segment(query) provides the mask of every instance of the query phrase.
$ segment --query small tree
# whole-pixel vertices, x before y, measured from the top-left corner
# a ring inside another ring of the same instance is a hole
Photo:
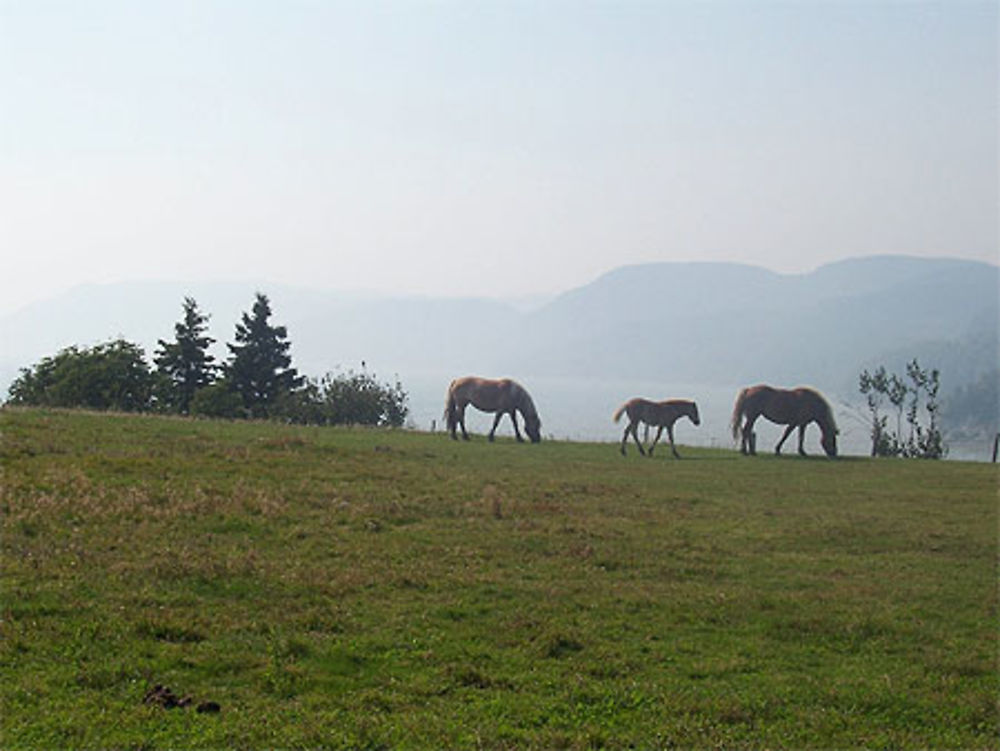
[[[280,396],[298,388],[304,380],[291,365],[291,358],[288,352],[290,347],[285,326],[270,326],[271,307],[267,296],[258,292],[251,313],[243,313],[241,322],[236,325],[235,344],[227,344],[231,356],[224,369],[226,377],[236,392],[241,396],[244,406],[252,417],[268,417]]]
[[[323,398],[330,412],[330,422],[337,424],[351,424],[400,427],[404,424],[408,412],[407,395],[399,381],[392,385],[379,383],[373,374],[364,369],[360,374],[353,371],[334,377],[328,374],[322,379],[321,387]]]
[[[140,347],[121,338],[89,348],[68,347],[52,357],[45,358],[32,368],[21,369],[21,374],[12,384],[9,390],[9,403],[36,406],[77,407],[101,410],[139,411],[149,408],[153,378]]]
[[[859,377],[859,390],[866,398],[870,416],[872,447],[871,456],[898,456],[928,458],[941,458],[948,452],[938,425],[939,404],[937,398],[940,385],[940,375],[938,370],[925,371],[914,358],[907,366],[907,380],[895,374],[888,374],[882,365],[873,372],[864,369]],[[888,430],[888,416],[880,413],[886,398],[896,411],[896,432]],[[910,432],[903,438],[903,410]],[[925,427],[921,420],[926,416],[928,423]]]
[[[871,373],[867,369],[863,370],[859,377],[859,390],[865,396],[870,416],[872,446],[871,456],[878,456],[895,455],[895,447],[891,438],[891,434],[887,429],[888,416],[881,414],[882,405],[888,393],[888,379],[885,367],[881,366]]]
[[[939,403],[937,399],[940,388],[940,372],[936,369],[927,371],[920,368],[916,358],[907,365],[907,374],[913,384],[910,390],[910,402],[907,412],[907,421],[910,427],[910,431],[906,449],[906,455],[922,458],[940,458],[945,455],[946,451],[938,424]],[[920,411],[921,401],[928,420],[926,428],[920,423]]]
[[[308,379],[303,387],[285,394],[278,400],[274,413],[293,422],[334,425],[364,425],[384,427],[402,427],[408,415],[407,394],[398,380],[393,384],[380,383],[374,375],[366,370],[359,373],[353,371],[335,376],[328,373],[319,380]]]
[[[158,340],[159,348],[155,354],[154,359],[162,386],[157,393],[163,406],[170,410],[185,414],[189,412],[192,399],[197,391],[213,383],[217,369],[212,355],[207,350],[216,340],[204,334],[207,328],[208,317],[199,311],[196,301],[190,297],[185,297],[183,305],[184,319],[175,324],[175,338],[173,342]]]

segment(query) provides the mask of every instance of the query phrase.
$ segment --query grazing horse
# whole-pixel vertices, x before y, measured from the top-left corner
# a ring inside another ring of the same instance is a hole
[[[732,415],[732,430],[734,439],[740,439],[741,453],[755,454],[755,443],[752,438],[753,425],[761,414],[770,421],[787,427],[775,448],[775,453],[780,454],[782,445],[796,427],[799,429],[798,451],[801,456],[806,456],[803,445],[805,429],[810,422],[816,422],[822,432],[821,445],[828,456],[833,457],[837,455],[837,428],[831,408],[822,395],[813,389],[801,387],[789,390],[773,388],[764,384],[745,388],[739,392]],[[740,424],[744,417],[746,422]]]
[[[517,440],[523,442],[516,418],[516,412],[520,411],[524,420],[525,431],[534,444],[541,440],[539,416],[528,392],[518,383],[510,379],[493,380],[475,377],[464,377],[452,381],[449,387],[446,400],[445,419],[452,438],[457,440],[456,427],[461,427],[463,440],[469,440],[464,421],[466,405],[470,404],[484,412],[496,413],[488,439],[493,442],[496,429],[503,415],[509,413]]]
[[[648,450],[648,455],[652,456],[655,445],[666,427],[673,455],[680,458],[674,444],[673,425],[679,417],[687,416],[695,426],[700,425],[700,420],[697,406],[694,401],[678,400],[670,400],[655,402],[640,398],[633,398],[621,405],[613,416],[614,422],[618,423],[623,413],[627,413],[629,421],[622,438],[620,449],[623,457],[626,453],[626,443],[630,432],[641,454],[647,453],[637,435],[637,428],[641,422],[658,428],[656,435]]]

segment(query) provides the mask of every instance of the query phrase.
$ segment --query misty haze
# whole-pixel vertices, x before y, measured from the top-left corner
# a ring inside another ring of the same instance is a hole
[[[678,428],[681,443],[720,447],[733,445],[728,422],[736,389],[749,384],[812,385],[826,392],[835,409],[845,453],[867,454],[870,442],[856,383],[861,370],[882,364],[898,370],[912,357],[941,370],[945,396],[996,371],[998,360],[998,268],[975,262],[875,256],[839,262],[805,275],[782,275],[756,267],[730,264],[653,264],[620,268],[526,310],[497,300],[361,297],[306,288],[268,287],[276,320],[288,327],[295,367],[311,377],[366,367],[382,378],[398,378],[409,393],[410,423],[423,431],[440,426],[445,388],[452,377],[469,374],[516,377],[532,390],[543,421],[543,433],[554,438],[615,441],[621,433],[609,416],[628,397],[695,399],[702,408],[703,426]],[[158,338],[168,338],[183,296],[192,295],[210,317],[210,327],[220,359],[239,314],[251,301],[254,285],[161,283],[85,287],[0,320],[0,333],[6,343],[1,370],[8,384],[22,367],[71,344],[92,344],[118,336],[140,343],[151,354]],[[975,442],[955,441],[953,457],[987,458],[989,438],[984,428]],[[483,434],[491,418],[470,412],[470,427]],[[761,423],[762,442],[772,444],[781,430]],[[813,432],[808,444],[815,453],[819,434]],[[985,404],[982,410],[996,414],[998,405]]]

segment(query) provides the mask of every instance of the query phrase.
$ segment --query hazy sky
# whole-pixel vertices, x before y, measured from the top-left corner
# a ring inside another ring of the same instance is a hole
[[[998,261],[998,11],[996,2],[548,2],[336,2],[0,0],[0,247],[3,251],[1,313],[79,283],[143,279],[245,279],[435,295],[518,295],[566,290],[623,263],[699,259],[749,262],[781,271],[803,271],[845,256],[900,252]]]

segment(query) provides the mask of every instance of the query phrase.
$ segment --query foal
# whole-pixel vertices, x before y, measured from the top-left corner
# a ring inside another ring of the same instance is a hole
[[[654,439],[648,450],[648,455],[652,456],[656,444],[666,427],[672,452],[675,457],[680,458],[674,444],[673,425],[679,417],[687,416],[695,426],[701,424],[696,402],[685,400],[668,400],[655,402],[640,398],[633,398],[620,406],[613,416],[614,422],[618,423],[623,413],[627,413],[629,421],[622,438],[620,449],[623,457],[626,453],[627,436],[631,433],[641,454],[647,453],[637,435],[637,428],[641,422],[658,428]]]

